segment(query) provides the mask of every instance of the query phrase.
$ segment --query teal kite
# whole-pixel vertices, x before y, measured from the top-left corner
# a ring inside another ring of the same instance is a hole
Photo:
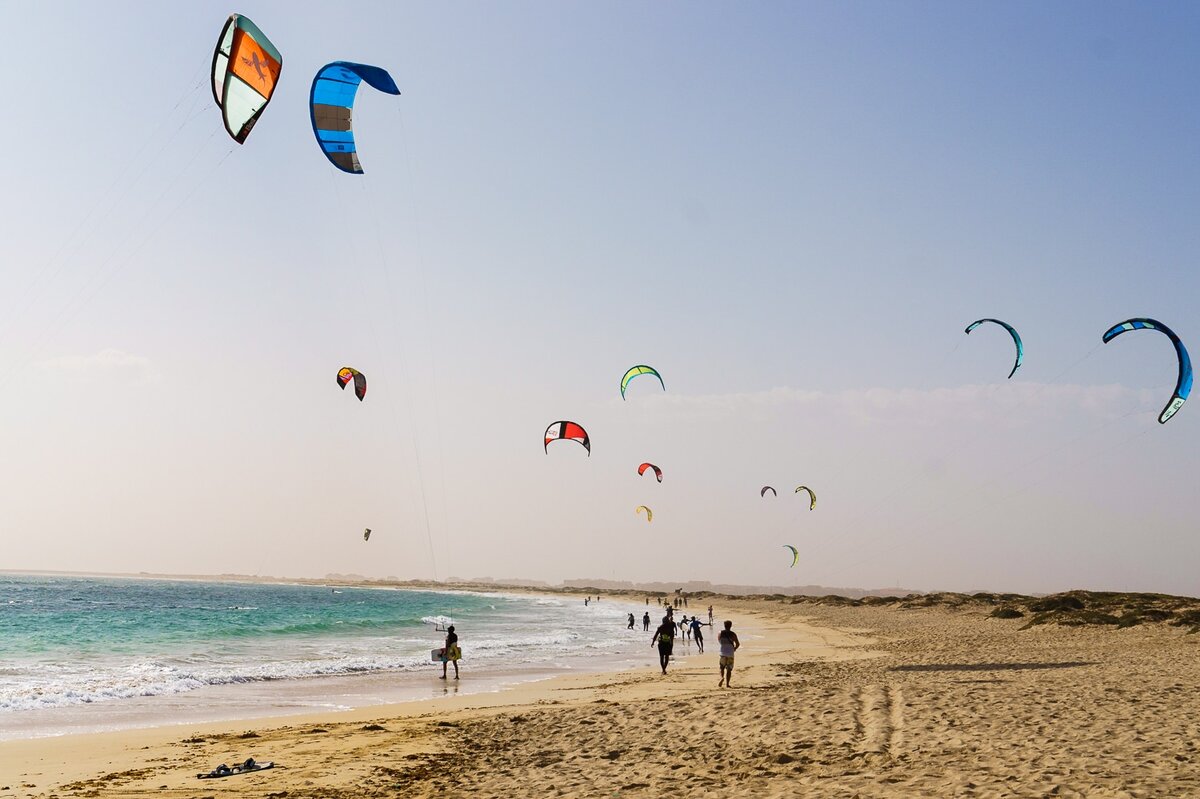
[[[972,323],[965,328],[965,333],[969,334],[977,327],[986,322],[990,322],[1004,327],[1010,334],[1014,342],[1016,349],[1016,356],[1014,364],[1008,378],[1012,377],[1023,362],[1023,343],[1018,333],[1012,326],[1005,322],[997,319],[989,318],[983,318]]]

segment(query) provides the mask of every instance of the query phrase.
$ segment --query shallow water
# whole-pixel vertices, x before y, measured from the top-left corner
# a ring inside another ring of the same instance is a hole
[[[584,607],[582,599],[475,593],[164,580],[0,575],[0,738],[195,721],[350,707],[442,695],[455,690],[497,690],[504,685],[580,668],[619,668],[650,663],[641,628],[641,605],[604,601]],[[441,645],[444,634],[433,629],[435,620],[450,617],[459,632],[467,684],[450,689],[438,679],[440,665],[431,663],[430,650]],[[625,628],[628,612],[640,619],[634,634]]]

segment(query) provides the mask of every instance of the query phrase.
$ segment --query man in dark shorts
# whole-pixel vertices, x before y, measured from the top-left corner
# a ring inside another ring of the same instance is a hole
[[[635,625],[635,617],[633,613],[628,613],[628,624],[627,628],[630,630],[633,630]]]
[[[724,624],[724,628],[718,635],[718,641],[720,649],[719,663],[721,679],[717,686],[730,687],[734,661],[734,655],[740,644],[738,637],[732,630],[732,622],[727,620]]]
[[[665,676],[672,652],[675,633],[675,626],[669,617],[664,617],[662,623],[657,629],[652,640],[652,647],[657,644],[662,672]]]
[[[649,613],[647,611],[642,618],[643,628],[644,631],[649,631],[650,617]]]

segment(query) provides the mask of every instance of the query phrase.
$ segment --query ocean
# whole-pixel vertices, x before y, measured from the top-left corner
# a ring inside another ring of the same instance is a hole
[[[532,595],[173,580],[0,575],[0,739],[340,709],[486,690],[575,670],[618,669],[653,664],[654,658],[641,627],[643,604],[604,600],[585,606],[582,598]],[[441,645],[444,635],[434,625],[448,620],[456,626],[463,654],[461,682],[440,681],[441,665],[431,662],[430,650]],[[626,630],[629,611],[639,619],[634,633]]]

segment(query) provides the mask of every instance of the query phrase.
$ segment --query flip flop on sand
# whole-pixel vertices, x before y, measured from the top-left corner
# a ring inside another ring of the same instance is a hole
[[[248,758],[245,762],[237,765],[231,768],[225,764],[221,764],[217,768],[206,774],[203,773],[197,774],[197,778],[204,779],[210,779],[221,778],[240,774],[244,774],[273,768],[275,764],[273,762],[259,763],[255,762],[253,758]]]

